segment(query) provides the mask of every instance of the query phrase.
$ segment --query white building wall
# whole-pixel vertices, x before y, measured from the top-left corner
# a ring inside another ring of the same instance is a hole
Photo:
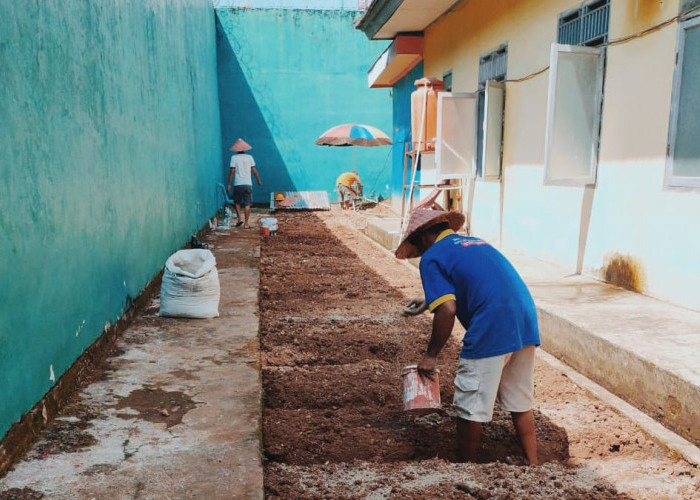
[[[665,300],[695,309],[700,309],[700,289],[697,285],[700,269],[700,257],[696,249],[700,243],[700,191],[664,187],[664,177],[678,26],[675,22],[657,32],[608,49],[599,167],[589,238],[584,261],[584,270],[598,276],[610,255],[616,253],[628,256],[638,265],[641,276],[646,282],[646,293]],[[648,1],[635,12],[634,6],[616,1],[611,12],[611,37],[616,38],[645,28],[647,23],[654,24],[674,15],[678,8],[671,6],[660,16]]]
[[[476,182],[471,213],[471,232],[501,246],[504,250],[520,252],[601,278],[612,255],[620,255],[645,286],[643,293],[700,311],[700,253],[700,190],[665,188],[664,175],[678,24],[674,22],[652,34],[608,47],[597,184],[595,188],[543,186],[544,149],[548,85],[548,71],[527,81],[508,83],[506,93],[502,182]],[[425,31],[425,75],[440,77],[446,70],[453,69],[453,90],[467,92],[476,90],[479,56],[503,43],[508,42],[508,80],[537,72],[549,64],[549,47],[556,39],[558,13],[579,6],[580,2],[494,0],[464,3]],[[612,40],[641,31],[678,15],[679,1],[642,1],[612,0],[609,34]]]

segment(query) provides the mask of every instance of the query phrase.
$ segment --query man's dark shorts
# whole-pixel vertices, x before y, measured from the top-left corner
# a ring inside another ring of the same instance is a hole
[[[235,204],[246,207],[252,206],[252,185],[234,185],[233,196]]]

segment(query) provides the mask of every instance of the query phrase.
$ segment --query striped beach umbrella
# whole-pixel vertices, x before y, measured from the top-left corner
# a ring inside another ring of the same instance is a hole
[[[370,147],[392,145],[391,139],[383,132],[377,128],[367,125],[350,123],[336,126],[329,129],[322,134],[314,143],[318,145],[333,146],[353,146],[353,170],[355,170],[355,146]]]
[[[318,145],[337,146],[356,146],[369,147],[391,145],[391,139],[383,132],[377,128],[369,125],[349,123],[336,126],[331,128],[323,133],[314,143]]]

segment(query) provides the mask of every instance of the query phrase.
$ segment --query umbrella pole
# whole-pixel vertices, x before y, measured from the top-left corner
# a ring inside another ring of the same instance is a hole
[[[354,145],[352,146],[353,156],[353,171],[356,171],[356,162],[355,153],[356,155],[355,148],[356,146]]]

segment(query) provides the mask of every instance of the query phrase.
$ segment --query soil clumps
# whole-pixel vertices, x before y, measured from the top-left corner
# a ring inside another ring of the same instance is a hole
[[[410,297],[422,296],[418,274],[357,232],[357,217],[335,211],[324,213],[297,212],[278,213],[278,235],[263,238],[261,253],[260,320],[264,396],[263,435],[266,498],[277,499],[305,498],[390,499],[436,498],[453,499],[530,499],[549,498],[578,499],[687,499],[700,497],[700,482],[696,468],[677,458],[609,406],[593,398],[557,370],[538,358],[536,368],[536,421],[541,467],[523,467],[505,464],[509,456],[521,454],[509,415],[497,406],[493,421],[484,426],[480,464],[456,463],[453,414],[451,410],[454,377],[463,330],[458,324],[439,358],[442,410],[425,416],[408,415],[402,411],[401,367],[418,362],[428,343],[431,321],[429,312],[414,318],[400,315]]]

